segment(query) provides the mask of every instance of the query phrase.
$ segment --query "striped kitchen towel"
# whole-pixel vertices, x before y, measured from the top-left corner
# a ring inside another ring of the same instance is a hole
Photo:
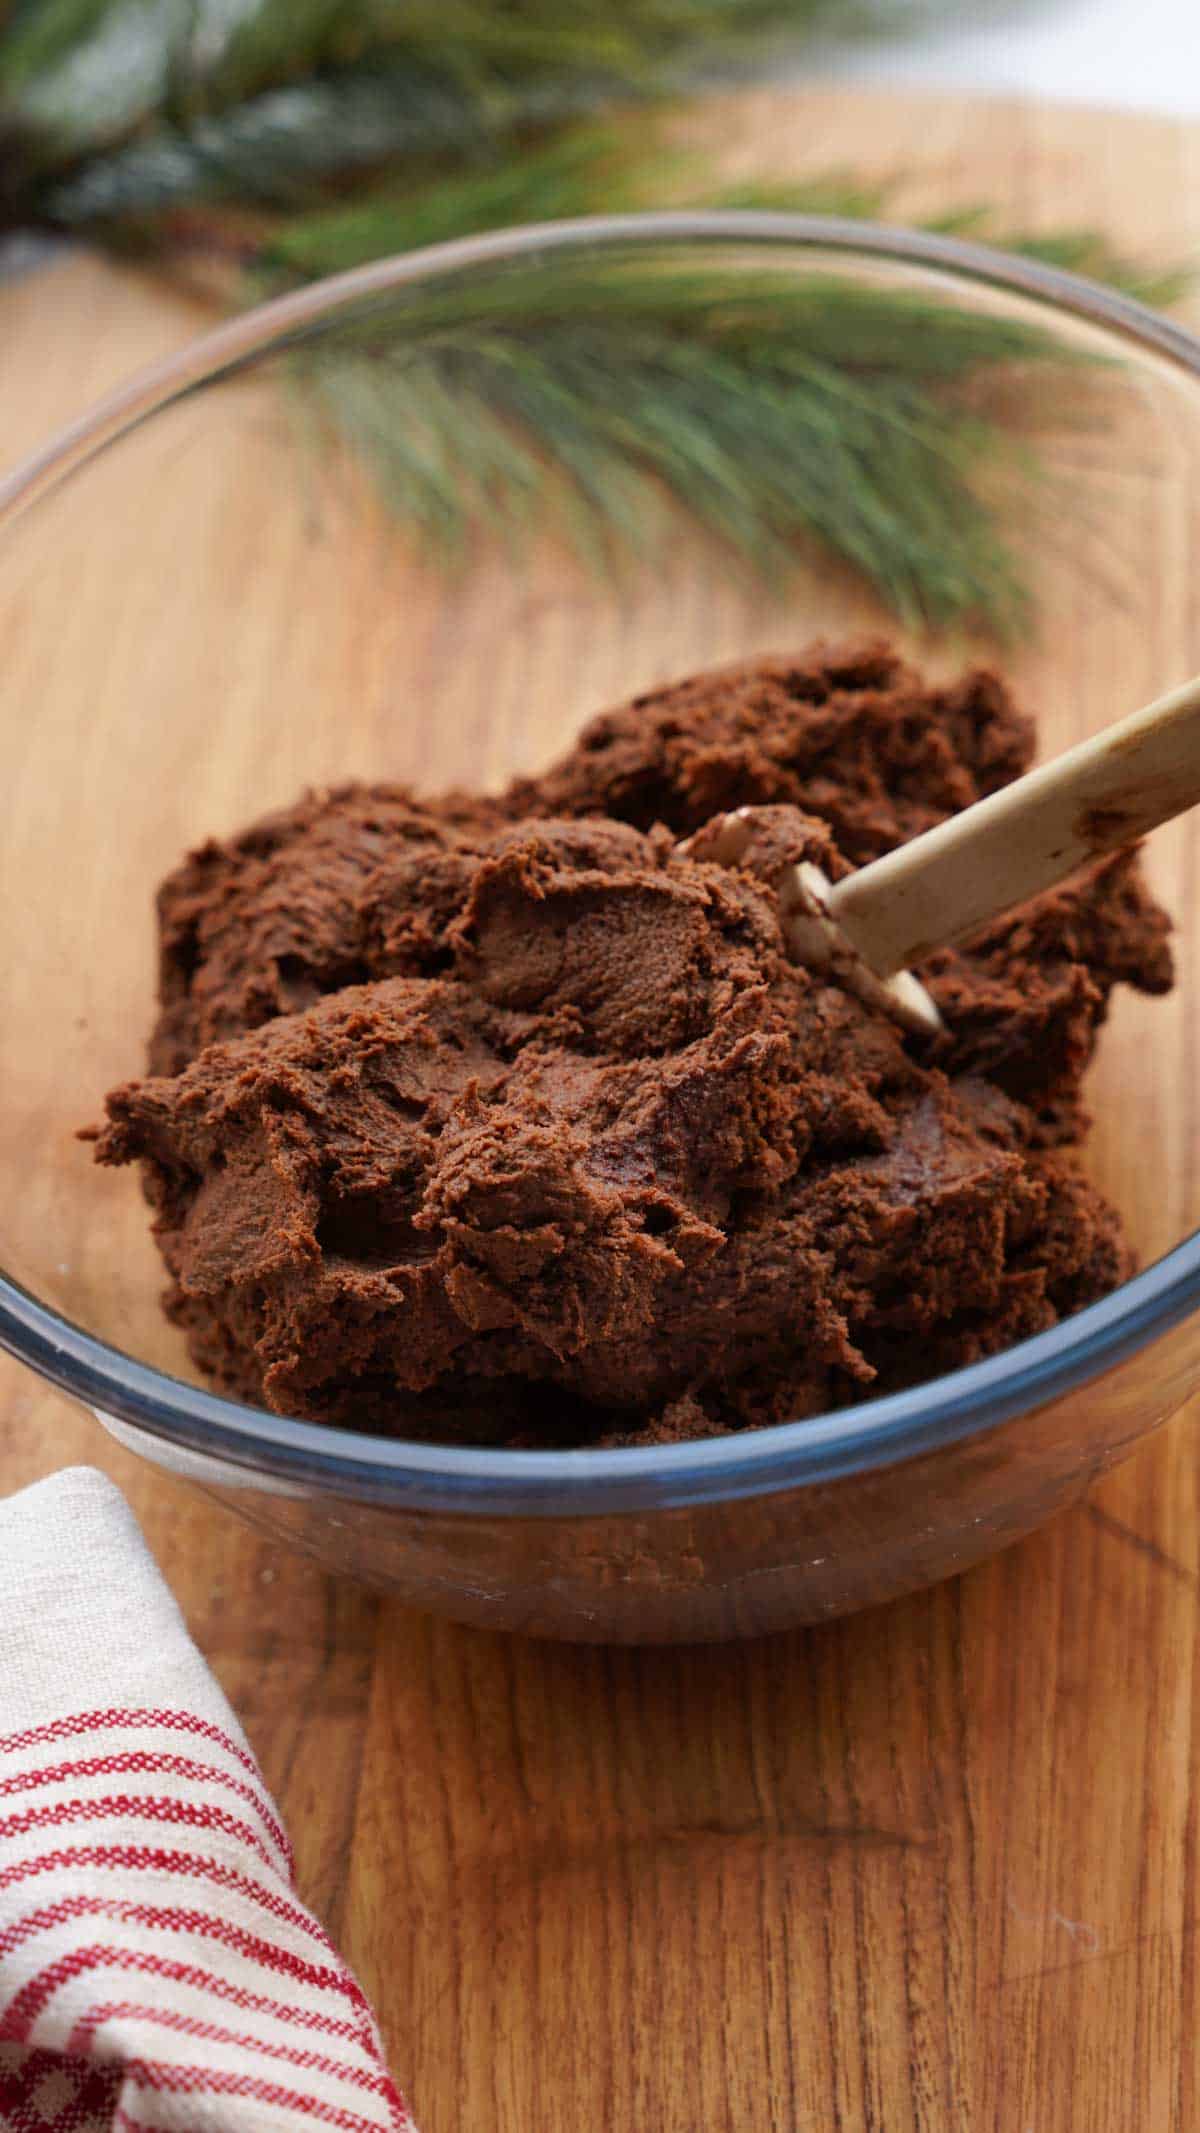
[[[73,1469],[0,1504],[0,2128],[12,2133],[296,2133],[412,2133],[411,2119],[387,2071],[373,2015],[354,1977],[295,1893],[289,1844],[239,1724],[193,1643],[120,1493],[98,1472]]]

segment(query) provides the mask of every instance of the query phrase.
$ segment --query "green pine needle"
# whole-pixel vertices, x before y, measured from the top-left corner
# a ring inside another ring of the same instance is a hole
[[[557,258],[412,288],[313,339],[290,360],[331,425],[371,467],[398,514],[444,557],[465,554],[479,526],[513,540],[550,521],[596,563],[655,553],[685,515],[746,567],[775,578],[815,551],[857,571],[906,619],[1018,629],[1030,611],[1011,526],[1041,504],[1044,476],[1011,424],[986,415],[988,381],[1020,384],[1005,400],[1038,414],[1079,367],[1050,332],[988,311],[798,266],[794,271],[635,252]],[[645,99],[735,61],[767,33],[908,20],[924,0],[536,0],[0,0],[0,219],[81,231],[170,260],[178,212],[238,298],[285,288],[395,252],[505,225],[657,206],[738,206],[888,219],[894,188],[843,174],[722,186],[652,125]],[[1152,304],[1174,301],[1192,277],[1126,260],[1091,231],[1013,237],[975,208],[927,226],[996,242],[1115,283]],[[618,124],[594,116],[616,99],[637,111]]]
[[[463,553],[476,523],[521,532],[550,515],[590,558],[646,553],[670,537],[669,500],[755,570],[775,578],[817,546],[859,571],[907,621],[977,623],[1009,635],[1028,619],[1030,603],[1005,518],[1037,508],[1038,470],[1030,452],[976,407],[981,380],[1017,373],[1030,413],[1058,391],[1072,359],[1051,332],[989,312],[813,271],[720,271],[633,255],[569,257],[414,290],[323,342],[304,367],[333,423],[370,462],[397,511],[446,556]],[[843,175],[701,192],[695,160],[648,138],[641,128],[574,127],[541,150],[433,186],[380,188],[341,209],[285,220],[257,253],[259,285],[277,288],[468,231],[660,201],[886,216],[890,192]],[[1037,254],[1094,265],[1147,293],[1167,294],[1181,279],[1127,264],[1089,234],[1027,241]],[[978,214],[958,219],[986,238],[987,219]]]
[[[994,216],[982,207],[963,209],[927,221],[924,226],[933,232],[964,237],[996,246],[1114,287],[1152,308],[1168,309],[1184,299],[1196,282],[1195,269],[1181,265],[1160,265],[1134,260],[1116,249],[1102,233],[1087,229],[1032,234],[998,227]]]
[[[256,265],[266,281],[313,279],[392,254],[475,232],[530,222],[563,219],[597,212],[600,202],[609,213],[639,208],[655,196],[656,184],[665,186],[673,159],[665,153],[637,154],[627,131],[598,125],[576,125],[553,137],[545,147],[421,186],[384,185],[344,206],[286,220],[261,247]]]
[[[816,543],[866,576],[898,613],[911,622],[974,619],[1006,632],[1025,620],[1026,599],[1011,552],[974,495],[973,483],[996,453],[997,433],[963,411],[949,414],[921,387],[897,376],[855,392],[840,369],[815,361],[805,369],[761,361],[752,399],[736,358],[648,332],[632,345],[627,335],[563,326],[534,342],[469,337],[392,365],[350,354],[321,367],[319,389],[343,433],[368,452],[392,504],[447,554],[461,553],[479,519],[513,531],[534,521],[538,500],[557,501],[565,530],[589,557],[629,550],[645,559],[661,550],[666,532],[660,490],[759,573],[778,578]],[[559,494],[547,488],[547,465],[559,475]]]
[[[1028,466],[1014,443],[954,392],[986,366],[1019,366],[1029,394],[1040,371],[1052,387],[1063,361],[1057,342],[1033,326],[827,275],[743,269],[733,283],[720,269],[631,254],[608,259],[564,258],[409,290],[336,329],[293,360],[340,432],[371,464],[393,506],[445,556],[464,553],[477,522],[519,530],[555,521],[591,559],[654,554],[671,534],[673,504],[755,571],[777,579],[816,546],[865,575],[895,610],[910,621],[975,621],[1011,633],[1028,613],[1019,569],[986,495],[1027,485]]]
[[[37,219],[74,227],[119,215],[153,213],[195,199],[312,200],[342,175],[389,161],[467,152],[554,124],[617,97],[656,92],[687,71],[707,72],[749,50],[770,31],[797,38],[835,22],[865,24],[911,16],[913,0],[606,0],[602,8],[571,0],[196,0],[40,0],[19,10],[0,47],[0,103],[41,136],[30,176],[29,210]]]

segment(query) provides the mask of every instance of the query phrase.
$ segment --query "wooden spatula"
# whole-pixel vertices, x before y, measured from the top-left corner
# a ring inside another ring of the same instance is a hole
[[[783,890],[785,922],[792,951],[805,963],[836,967],[843,983],[896,1013],[911,1026],[931,1031],[941,1026],[936,1004],[905,966],[976,931],[984,923],[1054,885],[1090,860],[1120,848],[1200,802],[1200,683],[1200,676],[833,885],[809,862],[794,868]],[[745,810],[727,818],[731,858]]]

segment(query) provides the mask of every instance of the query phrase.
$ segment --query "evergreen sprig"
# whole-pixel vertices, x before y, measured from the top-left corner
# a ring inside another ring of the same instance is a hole
[[[610,310],[571,318],[527,316],[507,327],[448,326],[406,350],[325,353],[311,374],[339,429],[367,456],[395,507],[447,554],[459,552],[477,520],[514,531],[551,508],[584,553],[609,560],[623,549],[649,560],[669,533],[664,494],[756,570],[776,577],[816,544],[861,572],[909,620],[983,620],[1009,630],[1025,617],[1025,588],[1011,552],[974,486],[982,474],[1015,474],[998,429],[964,408],[949,412],[930,391],[919,345],[933,329],[932,306],[862,321],[866,338],[905,342],[913,359],[858,370],[806,348],[798,337],[813,315],[780,283],[726,327],[698,283],[672,318],[616,323]],[[813,288],[827,324],[847,292]],[[751,352],[744,331],[757,311]]]
[[[1026,621],[1030,594],[1006,524],[1006,504],[1038,509],[1039,471],[1032,452],[980,404],[988,377],[1019,378],[1026,412],[1057,402],[1076,361],[1049,330],[986,310],[812,271],[720,269],[635,255],[566,257],[406,292],[390,309],[318,345],[301,366],[333,425],[373,467],[394,508],[447,557],[462,553],[476,522],[503,528],[509,539],[550,515],[590,557],[653,554],[671,535],[669,500],[758,572],[776,576],[817,547],[860,572],[907,621],[980,623],[1006,635]],[[656,137],[640,127],[575,127],[539,150],[433,186],[380,188],[342,207],[284,220],[253,252],[254,277],[271,291],[473,230],[644,204],[713,204],[878,217],[890,211],[890,190],[835,173],[806,183],[703,187],[695,159]],[[1182,278],[1126,264],[1093,233],[1027,241],[1032,251],[1118,275],[1148,300],[1170,299]],[[987,219],[975,213],[953,221],[987,236]]]
[[[801,269],[722,272],[711,261],[636,253],[578,255],[421,286],[308,343],[290,362],[331,427],[369,463],[398,512],[445,556],[461,554],[479,523],[514,535],[551,517],[593,558],[651,554],[681,510],[754,570],[777,574],[816,548],[859,571],[905,618],[1019,627],[1029,606],[1007,508],[1038,509],[1039,463],[1013,430],[1012,407],[1042,410],[1077,363],[1047,329],[949,301]],[[925,0],[558,0],[0,0],[0,219],[89,232],[103,244],[141,249],[235,303],[406,249],[501,225],[668,204],[759,207],[889,218],[894,190],[837,172],[807,183],[754,181],[724,188],[653,123],[645,102],[686,77],[730,65],[770,31],[898,21]],[[1173,301],[1188,277],[1125,262],[1094,232],[1016,237],[973,209],[929,225],[995,240],[1118,283],[1151,303]],[[620,123],[583,117],[617,98],[637,114]],[[987,413],[989,380],[1005,383],[1005,419]]]
[[[907,20],[928,0],[608,0],[593,6],[578,0],[35,0],[17,0],[0,48],[0,105],[27,130],[26,213],[55,226],[77,227],[124,215],[155,213],[180,202],[233,197],[272,206],[312,199],[357,171],[495,150],[618,98],[654,93],[747,56],[771,31],[794,40],[836,23],[863,27]]]
[[[909,621],[977,621],[1009,633],[1026,619],[1027,589],[998,506],[1037,482],[1029,454],[977,405],[981,370],[1020,374],[1027,404],[1059,390],[1064,360],[1057,340],[1032,324],[822,273],[683,263],[667,254],[628,253],[610,258],[561,256],[407,290],[339,326],[291,359],[338,431],[370,465],[397,511],[448,558],[463,553],[476,523],[502,527],[510,538],[551,518],[588,556],[611,565],[624,553],[650,560],[671,536],[675,505],[754,571],[776,578],[816,548],[859,571]]]

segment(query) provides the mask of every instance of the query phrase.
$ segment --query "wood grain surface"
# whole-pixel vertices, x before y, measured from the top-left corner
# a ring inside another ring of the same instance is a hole
[[[378,2007],[394,2063],[425,2133],[826,2133],[1195,2133],[1200,2126],[1200,1739],[1198,1455],[1194,1421],[1183,1416],[1069,1516],[960,1581],[839,1625],[740,1647],[646,1653],[542,1646],[454,1629],[327,1577],[121,1452],[96,1426],[17,1367],[0,1361],[0,1489],[81,1460],[103,1466],[127,1492],[198,1639],[244,1720],[297,1846],[300,1888],[338,1937]],[[944,101],[760,93],[711,114],[734,165],[903,172],[913,207],[988,197],[1024,223],[1090,222],[1155,254],[1200,256],[1200,132],[1155,120]],[[195,309],[140,279],[79,257],[0,288],[0,463],[136,365],[194,330]],[[1157,1218],[1128,1156],[1102,1139],[1101,1170],[1146,1237]],[[1159,1024],[1174,1076],[1161,1100],[1187,1107],[1183,1008]],[[1162,629],[1195,629],[1187,592]],[[1168,845],[1161,859],[1178,897],[1188,882]]]

